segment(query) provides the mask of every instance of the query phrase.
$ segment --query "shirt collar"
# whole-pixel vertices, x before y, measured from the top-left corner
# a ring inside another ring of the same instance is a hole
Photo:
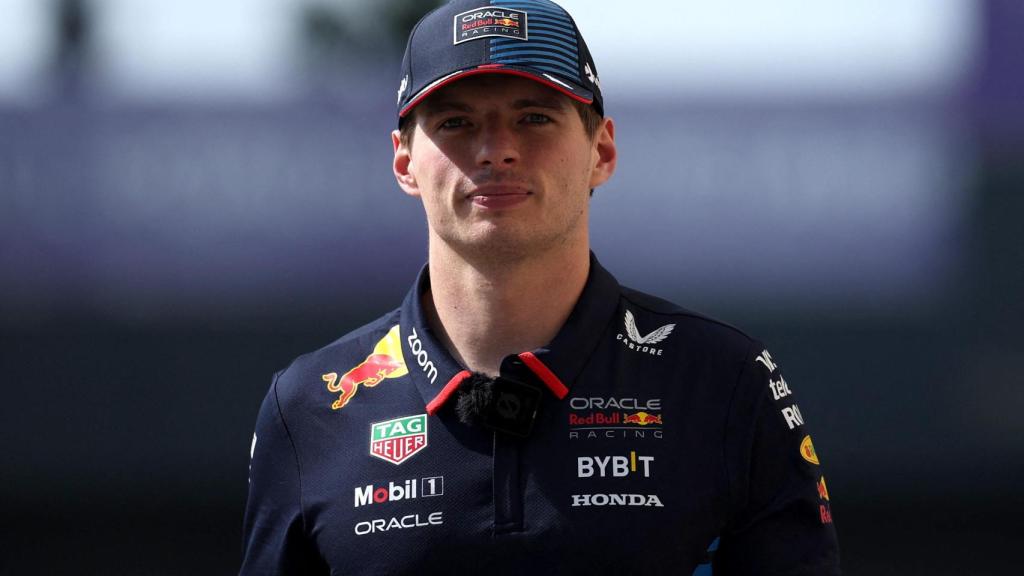
[[[546,384],[553,394],[560,398],[566,396],[589,359],[618,306],[619,284],[601,265],[591,252],[589,274],[582,293],[566,322],[548,346],[518,354],[519,358]],[[401,306],[401,321],[405,359],[411,377],[423,398],[429,413],[434,414],[446,401],[469,372],[452,357],[429,326],[421,302],[421,296],[429,286],[429,268],[425,265]]]

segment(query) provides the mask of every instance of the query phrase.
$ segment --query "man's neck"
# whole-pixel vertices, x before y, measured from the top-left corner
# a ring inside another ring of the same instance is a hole
[[[566,321],[584,288],[589,271],[589,246],[585,239],[573,245],[560,247],[541,254],[509,261],[470,261],[437,242],[430,242],[430,289],[423,297],[423,306],[429,323],[451,354],[468,369],[494,375],[499,373],[500,363],[505,356],[535,349],[548,344]]]

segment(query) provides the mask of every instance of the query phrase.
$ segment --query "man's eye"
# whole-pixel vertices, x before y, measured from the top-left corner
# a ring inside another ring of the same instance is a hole
[[[540,124],[545,124],[551,122],[551,118],[546,115],[538,113],[531,113],[526,116],[524,120],[529,123]]]
[[[459,117],[455,117],[444,120],[439,127],[442,129],[449,129],[461,127],[467,124],[465,118]]]

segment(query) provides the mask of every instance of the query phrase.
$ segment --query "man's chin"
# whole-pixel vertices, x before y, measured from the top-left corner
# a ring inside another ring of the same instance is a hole
[[[525,258],[544,252],[548,243],[541,238],[524,230],[513,230],[508,226],[475,226],[471,233],[453,242],[447,242],[464,258],[479,261],[499,260],[508,262]]]

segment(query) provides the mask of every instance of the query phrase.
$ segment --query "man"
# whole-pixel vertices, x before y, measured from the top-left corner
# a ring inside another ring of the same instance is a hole
[[[588,211],[592,190],[607,181],[616,167],[614,124],[604,113],[596,67],[570,15],[548,0],[513,0],[480,7],[479,0],[456,0],[423,17],[409,36],[398,97],[400,130],[393,132],[395,178],[404,192],[422,200],[429,229],[429,261],[399,309],[298,360],[277,375],[260,411],[253,443],[242,574],[492,574],[691,574],[713,568],[715,574],[838,574],[838,556],[826,484],[791,388],[765,347],[733,328],[619,285],[589,252]]]

